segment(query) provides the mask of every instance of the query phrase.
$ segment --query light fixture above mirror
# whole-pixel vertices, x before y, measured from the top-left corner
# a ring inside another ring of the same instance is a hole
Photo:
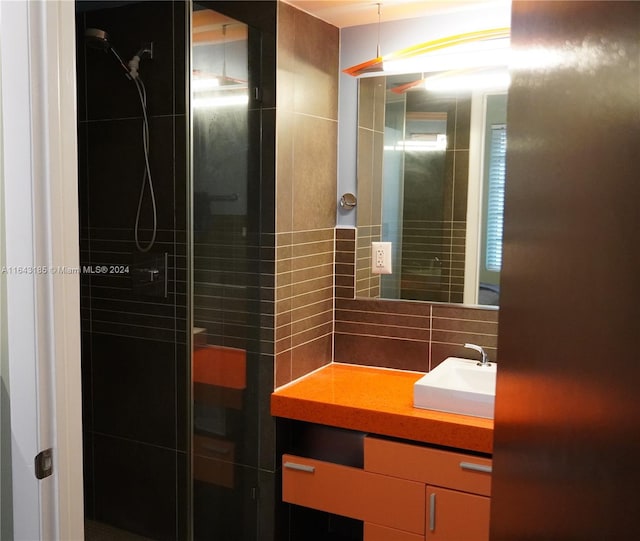
[[[373,73],[385,74],[419,72],[426,73],[459,70],[502,67],[508,65],[510,52],[510,28],[495,28],[464,33],[431,40],[398,50],[381,56],[379,42],[377,57],[344,69],[343,72],[354,77],[367,76]]]

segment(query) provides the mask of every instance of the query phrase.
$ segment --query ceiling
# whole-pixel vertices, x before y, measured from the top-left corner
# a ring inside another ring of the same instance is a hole
[[[377,2],[372,0],[283,0],[287,3],[301,10],[309,13],[339,28],[374,23],[378,23],[378,2],[381,7],[380,22],[424,16],[436,13],[448,12],[467,8],[481,4],[496,3],[495,1],[485,0],[381,0]]]

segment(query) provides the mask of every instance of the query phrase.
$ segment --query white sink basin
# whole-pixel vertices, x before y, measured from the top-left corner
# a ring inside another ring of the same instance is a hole
[[[496,363],[491,362],[489,366],[479,366],[477,361],[453,357],[449,357],[430,372],[424,376],[414,384],[414,407],[452,413],[488,418],[494,418],[494,411],[496,380]]]

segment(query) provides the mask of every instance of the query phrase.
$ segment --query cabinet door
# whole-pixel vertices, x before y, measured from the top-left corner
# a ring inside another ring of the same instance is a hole
[[[490,498],[437,487],[427,486],[427,522],[426,541],[489,541]]]

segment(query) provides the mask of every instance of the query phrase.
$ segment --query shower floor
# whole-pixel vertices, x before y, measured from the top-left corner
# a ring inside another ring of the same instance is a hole
[[[144,537],[122,530],[113,527],[103,523],[91,520],[85,520],[85,541],[154,541],[150,538]]]

